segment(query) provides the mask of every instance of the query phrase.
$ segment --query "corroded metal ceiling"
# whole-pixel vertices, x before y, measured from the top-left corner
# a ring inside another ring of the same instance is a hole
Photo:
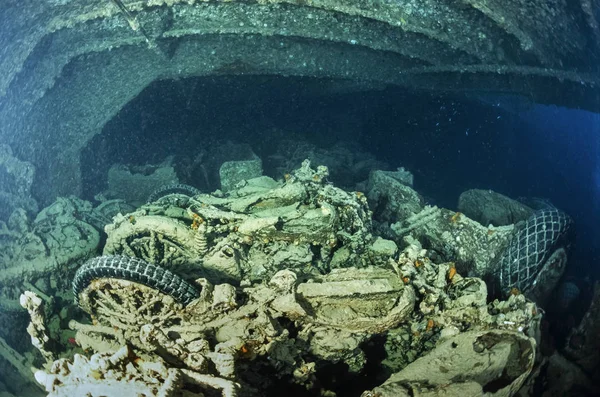
[[[40,81],[36,91],[39,98],[60,74],[65,65],[77,57],[122,47],[149,44],[169,57],[184,38],[197,38],[210,35],[233,36],[255,35],[267,38],[292,38],[309,40],[317,53],[322,43],[348,45],[373,52],[394,66],[393,72],[415,77],[416,82],[393,74],[372,76],[374,80],[420,87],[419,76],[443,76],[440,89],[448,88],[448,77],[455,75],[456,89],[463,88],[460,84],[465,75],[495,74],[525,81],[533,76],[593,84],[597,82],[600,37],[598,23],[600,4],[598,0],[341,0],[277,0],[204,2],[191,0],[104,1],[90,0],[48,0],[44,1],[5,2],[0,11],[2,31],[0,38],[0,95],[7,95],[12,87],[19,89],[17,78],[33,71]],[[302,74],[302,58],[295,64],[287,64],[290,73]],[[501,89],[506,81],[501,81],[492,88]],[[253,72],[260,73],[260,65],[255,65]],[[518,92],[515,86],[504,89]],[[244,64],[242,52],[238,64]],[[227,72],[240,72],[232,67]],[[120,3],[128,12],[115,5]],[[430,84],[422,88],[437,88]]]

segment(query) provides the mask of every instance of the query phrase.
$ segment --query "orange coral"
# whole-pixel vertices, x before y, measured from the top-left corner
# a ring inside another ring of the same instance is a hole
[[[431,331],[435,325],[435,323],[433,319],[429,319],[427,323],[426,330],[427,331]]]
[[[450,219],[451,223],[455,223],[459,221],[462,215],[462,213],[460,212],[456,212]]]
[[[449,268],[448,274],[448,279],[450,280],[454,279],[453,278],[457,273],[456,267],[453,266]]]
[[[202,223],[204,223],[204,219],[202,217],[195,213],[192,214],[192,219],[193,219],[191,227],[193,230],[197,230]]]

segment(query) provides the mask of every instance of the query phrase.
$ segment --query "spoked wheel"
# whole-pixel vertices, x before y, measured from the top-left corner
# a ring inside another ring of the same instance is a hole
[[[200,296],[200,288],[189,283],[174,273],[136,258],[121,256],[102,256],[88,261],[78,270],[73,281],[73,292],[77,303],[100,324],[124,330],[139,327],[146,324],[153,324],[163,327],[180,321],[178,314],[188,304]]]

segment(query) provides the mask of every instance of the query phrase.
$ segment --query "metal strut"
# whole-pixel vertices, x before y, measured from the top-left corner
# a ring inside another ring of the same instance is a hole
[[[126,19],[128,23],[132,30],[139,32],[143,35],[150,48],[155,48],[158,46],[155,42],[148,34],[145,30],[140,24],[132,13],[130,12],[122,1],[123,0],[109,0],[116,6],[117,6]]]

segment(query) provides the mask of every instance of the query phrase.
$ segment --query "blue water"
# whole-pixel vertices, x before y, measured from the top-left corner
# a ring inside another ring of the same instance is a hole
[[[516,159],[520,163],[524,173],[522,178],[514,182],[530,196],[540,196],[550,198],[554,204],[571,215],[576,222],[577,234],[570,266],[572,272],[589,274],[598,279],[600,274],[600,115],[585,111],[548,106],[536,105],[531,110],[521,113],[520,117],[530,126],[521,136],[519,143],[522,147]]]

